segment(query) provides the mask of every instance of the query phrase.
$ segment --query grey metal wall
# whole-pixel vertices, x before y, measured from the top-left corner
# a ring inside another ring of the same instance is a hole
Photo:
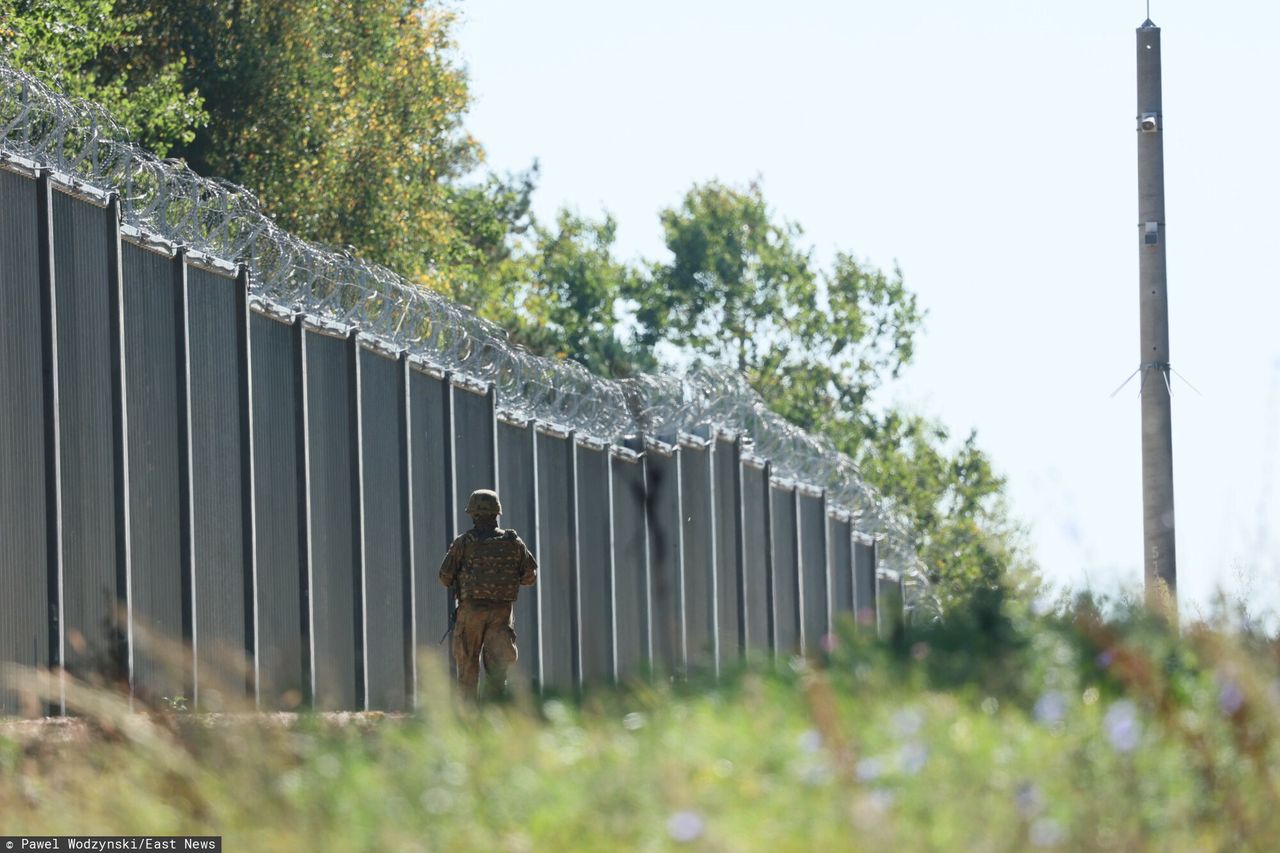
[[[712,453],[709,446],[704,446],[693,439],[682,441],[679,467],[682,496],[685,634],[689,670],[714,670],[718,667],[717,647],[716,598],[713,478]]]
[[[411,361],[409,380],[410,513],[413,542],[414,609],[417,629],[419,654],[433,654],[444,665],[449,660],[447,644],[440,642],[448,626],[449,603],[447,590],[439,584],[438,571],[454,535],[453,465],[449,384],[443,376]]]
[[[50,643],[51,622],[57,618],[56,543],[50,548],[51,517],[45,467],[53,449],[45,442],[51,419],[46,408],[44,374],[46,352],[51,352],[42,304],[40,203],[35,179],[0,169],[0,398],[6,405],[0,423],[0,609],[0,659],[30,666],[48,666],[58,646]],[[18,697],[0,685],[0,714],[19,712]]]
[[[772,551],[774,623],[775,628],[773,649],[781,656],[801,652],[800,549],[797,494],[794,487],[771,485],[770,490],[773,547]]]
[[[580,659],[582,681],[597,684],[608,682],[617,677],[614,656],[614,598],[611,495],[611,474],[607,448],[596,448],[575,441],[577,482],[575,491],[577,506],[579,605],[581,639]]]
[[[742,464],[742,514],[744,534],[744,557],[745,641],[747,649],[772,650],[774,636],[772,520],[768,465]]]
[[[803,618],[802,625],[802,645],[806,652],[816,651],[829,631],[828,605],[827,520],[824,496],[801,493],[799,497],[800,527],[801,601]]]
[[[203,708],[230,706],[408,709],[421,699],[420,655],[446,660],[447,591],[438,584],[438,566],[454,536],[471,524],[462,509],[472,489],[497,487],[505,505],[503,525],[517,529],[540,561],[538,586],[523,590],[516,607],[521,677],[539,690],[568,691],[651,673],[716,672],[753,648],[790,654],[815,645],[830,629],[834,612],[861,609],[888,631],[902,619],[901,584],[889,575],[877,579],[874,545],[856,542],[848,517],[803,486],[771,480],[768,462],[745,456],[743,442],[726,436],[628,440],[626,448],[594,442],[551,425],[501,419],[496,393],[356,335],[269,305],[250,306],[248,277],[223,261],[194,255],[119,227],[117,202],[69,190],[54,180],[3,168],[0,172],[0,398],[8,403],[0,434],[0,659],[43,666],[64,662],[77,677],[126,680],[146,702],[185,696]],[[18,697],[0,691],[0,714],[17,710]]]
[[[685,633],[683,521],[679,447],[665,448],[650,444],[646,453],[648,536],[650,555],[650,590],[652,637],[655,665],[668,674],[679,674],[685,670],[687,657]]]
[[[742,543],[742,512],[740,446],[737,441],[717,438],[713,445],[714,514],[716,611],[718,630],[718,647],[721,663],[740,657],[745,649],[745,638],[743,629],[745,602],[741,575],[744,570]]]
[[[60,523],[62,624],[59,642],[64,664],[73,675],[91,680],[127,678],[127,588],[121,448],[119,346],[119,246],[114,209],[55,190],[51,193],[53,250],[52,283],[56,313]]]
[[[544,688],[563,692],[574,689],[579,683],[578,575],[575,485],[573,439],[539,431],[537,437],[538,490],[540,514],[539,534],[540,576],[542,675]]]
[[[537,476],[534,427],[529,423],[516,423],[500,420],[498,426],[498,459],[499,479],[502,484],[501,499],[503,508],[502,527],[516,530],[534,556],[539,559]],[[518,656],[515,677],[523,678],[530,685],[540,684],[542,679],[539,625],[539,596],[542,584],[521,588],[514,611]]]
[[[373,709],[404,710],[413,706],[414,682],[413,650],[415,646],[412,601],[411,530],[409,520],[408,445],[406,403],[407,359],[374,352],[361,345],[358,354],[359,364],[362,494],[365,647],[368,693],[366,706]]]
[[[291,710],[301,705],[310,692],[310,652],[307,597],[306,467],[302,378],[302,329],[299,321],[254,312],[250,319],[252,362],[252,409],[256,530],[257,598],[258,623],[256,656],[259,702],[263,708]]]
[[[853,535],[851,521],[846,517],[831,516],[828,521],[828,559],[830,567],[831,610],[833,615],[842,613],[851,614],[855,612],[854,595]]]
[[[124,307],[123,316],[126,387],[128,469],[127,473],[130,550],[130,628],[134,692],[146,700],[191,695],[189,648],[192,620],[187,421],[187,352],[185,334],[186,264],[164,250],[127,242],[122,245]]]
[[[873,628],[877,625],[876,579],[876,559],[874,543],[858,541],[854,547],[854,575],[855,611],[859,626]]]
[[[492,391],[478,392],[468,387],[454,384],[452,388],[452,410],[453,414],[455,493],[456,508],[455,517],[455,535],[472,527],[471,519],[465,514],[466,502],[471,492],[478,489],[493,489],[498,487],[496,457],[496,415]]]
[[[196,655],[194,699],[201,707],[219,711],[229,698],[244,701],[254,686],[245,658],[253,650],[253,560],[248,401],[247,282],[190,263],[186,264],[190,426],[190,471],[192,538],[193,635]]]
[[[355,341],[307,329],[304,335],[304,367],[306,378],[306,428],[308,437],[309,545],[308,549],[313,700],[317,708],[348,709],[363,707],[365,693],[363,645],[362,558],[360,536],[359,476],[358,471]]]
[[[901,630],[904,621],[903,602],[903,590],[901,581],[898,577],[879,574],[877,578],[877,591],[876,595],[879,632],[881,636],[890,636]]]
[[[653,656],[651,637],[649,543],[647,533],[647,517],[646,458],[641,454],[617,450],[611,456],[613,494],[614,590],[617,666],[619,679],[625,679],[642,675],[649,670]]]

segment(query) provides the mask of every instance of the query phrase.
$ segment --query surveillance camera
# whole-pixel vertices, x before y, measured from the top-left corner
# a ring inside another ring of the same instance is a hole
[[[1146,113],[1141,116],[1139,126],[1141,131],[1146,132],[1154,132],[1158,130],[1158,124],[1157,115],[1153,113]]]

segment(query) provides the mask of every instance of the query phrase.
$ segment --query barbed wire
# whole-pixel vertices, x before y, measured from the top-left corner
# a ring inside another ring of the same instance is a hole
[[[941,612],[914,547],[910,529],[888,500],[864,482],[854,462],[824,438],[807,433],[770,410],[737,371],[698,364],[687,370],[612,380],[596,376],[576,362],[538,356],[513,343],[504,330],[436,292],[411,285],[393,271],[360,258],[350,250],[319,245],[285,231],[263,213],[253,193],[237,184],[198,176],[180,160],[158,158],[136,145],[118,122],[100,105],[63,95],[37,79],[0,61],[0,150],[119,197],[124,224],[200,253],[248,266],[252,295],[287,310],[355,329],[437,365],[494,386],[501,410],[510,415],[567,427],[614,443],[637,433],[662,438],[714,428],[745,435],[755,455],[771,460],[778,476],[826,490],[828,502],[850,513],[857,532],[879,539],[880,564],[902,577],[907,607],[927,619]]]

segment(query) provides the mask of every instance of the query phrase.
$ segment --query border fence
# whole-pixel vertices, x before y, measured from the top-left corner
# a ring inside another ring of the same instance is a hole
[[[418,650],[440,650],[449,606],[435,573],[451,539],[470,525],[461,510],[474,488],[496,487],[504,500],[504,525],[518,529],[541,564],[539,582],[517,602],[521,673],[540,689],[564,691],[661,672],[717,672],[749,653],[802,654],[820,648],[841,611],[884,629],[910,612],[937,612],[907,532],[845,457],[769,412],[735,374],[711,370],[611,381],[518,350],[497,329],[436,295],[411,288],[386,270],[306,243],[275,228],[244,190],[204,179],[134,148],[99,108],[66,98],[0,65],[0,484],[0,660],[119,681],[144,698],[187,697],[201,709],[246,702],[266,708],[405,709],[416,704]],[[17,697],[0,687],[0,714],[17,711]]]

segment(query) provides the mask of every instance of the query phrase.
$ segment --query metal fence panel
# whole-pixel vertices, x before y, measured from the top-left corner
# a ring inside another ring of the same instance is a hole
[[[186,414],[186,355],[184,343],[182,265],[179,259],[126,242],[122,245],[126,395],[128,418],[128,491],[130,527],[130,586],[135,694],[147,700],[189,695],[186,655],[178,644],[190,640],[190,613]]]
[[[744,523],[744,573],[745,637],[747,650],[765,650],[772,648],[772,550],[769,505],[769,475],[766,468],[752,465],[742,465],[742,516]]]
[[[500,421],[498,425],[498,473],[502,488],[500,496],[503,508],[502,527],[515,529],[531,552],[537,557],[539,544],[538,527],[537,481],[534,463],[534,427],[530,424],[521,425]],[[541,683],[538,600],[540,584],[521,588],[514,610],[518,649],[518,661],[510,679],[519,678],[535,684]]]
[[[684,560],[685,626],[689,669],[704,668],[714,670],[717,665],[715,578],[715,545],[713,535],[712,463],[710,450],[685,443],[681,449],[680,474],[681,478]]]
[[[877,625],[876,571],[875,547],[873,543],[859,542],[854,545],[854,579],[855,607],[859,626],[872,628]]]
[[[361,582],[358,485],[356,389],[353,342],[307,329],[304,338],[304,356],[306,373],[309,507],[310,620],[314,658],[314,703],[320,709],[346,710],[362,707],[364,683],[360,592]]]
[[[842,614],[851,614],[855,611],[854,602],[852,536],[851,524],[848,520],[831,516],[828,521],[828,547],[832,597],[831,606],[833,619]]]
[[[821,496],[815,496],[802,493],[799,498],[800,510],[801,562],[803,622],[802,644],[807,652],[815,652],[829,631],[827,540],[827,517],[825,499]]]
[[[652,448],[646,452],[647,491],[649,530],[652,640],[656,665],[665,669],[669,675],[684,672],[687,660],[684,630],[683,561],[681,496],[679,477],[679,449],[669,455]]]
[[[801,651],[801,633],[798,520],[797,515],[797,497],[794,488],[771,485],[770,490],[773,544],[773,595],[774,609],[773,620],[775,627],[774,648],[778,654],[789,655]]]
[[[413,705],[413,626],[406,420],[406,361],[382,355],[359,347],[363,490],[364,604],[368,695],[367,708],[404,711]]]
[[[539,433],[537,437],[541,567],[540,577],[542,613],[541,630],[544,688],[562,691],[570,690],[576,685],[578,657],[577,596],[577,568],[573,517],[574,489],[571,455],[571,439]]]
[[[649,618],[650,608],[649,546],[646,528],[646,508],[645,457],[611,457],[613,487],[614,565],[616,629],[616,652],[619,678],[623,679],[641,674],[651,663],[652,653]]]
[[[81,678],[128,676],[125,613],[127,598],[122,499],[123,478],[118,459],[118,337],[111,321],[117,318],[114,211],[60,191],[53,191],[54,293],[56,299],[58,412],[60,451],[61,549],[63,660],[68,671]]]
[[[0,660],[31,666],[47,666],[51,664],[49,580],[50,558],[45,464],[47,456],[44,369],[45,328],[42,314],[36,181],[0,168],[0,400],[4,400],[5,414],[0,419],[0,562],[0,603],[6,609],[0,621]],[[19,712],[17,696],[0,685],[0,714]]]
[[[449,386],[444,379],[411,364],[409,383],[411,518],[414,547],[414,604],[417,632],[418,654],[432,654],[440,663],[440,673],[447,673],[448,648],[439,641],[447,629],[449,608],[448,591],[439,584],[438,571],[453,538],[453,504],[452,445],[449,439]],[[419,691],[440,686],[419,683]]]
[[[584,682],[599,684],[615,679],[614,593],[609,451],[586,446],[579,443],[576,448],[578,536],[579,598],[581,633],[581,669]]]
[[[902,629],[904,621],[904,605],[902,584],[899,578],[881,575],[877,576],[877,601],[878,629],[881,636],[889,637]]]
[[[188,264],[188,336],[189,346],[193,587],[194,591],[195,699],[202,708],[219,711],[225,698],[244,699],[252,683],[247,676],[246,654],[253,651],[253,594],[247,399],[248,378],[243,376],[246,326],[244,281]]]
[[[743,569],[741,547],[741,473],[738,442],[717,437],[714,447],[714,515],[716,587],[716,616],[718,627],[718,646],[721,663],[740,656],[744,644],[743,627],[743,591],[740,574]]]
[[[299,706],[307,694],[311,655],[307,628],[305,443],[303,439],[303,404],[300,323],[289,323],[255,312],[250,317],[252,364],[252,410],[255,489],[258,635],[257,639],[258,698],[261,708],[290,710]]]
[[[455,385],[452,392],[453,403],[455,476],[456,480],[456,508],[457,532],[463,532],[472,526],[471,518],[464,513],[466,502],[471,492],[478,489],[496,489],[499,485],[496,479],[496,417],[493,394],[480,393]]]

